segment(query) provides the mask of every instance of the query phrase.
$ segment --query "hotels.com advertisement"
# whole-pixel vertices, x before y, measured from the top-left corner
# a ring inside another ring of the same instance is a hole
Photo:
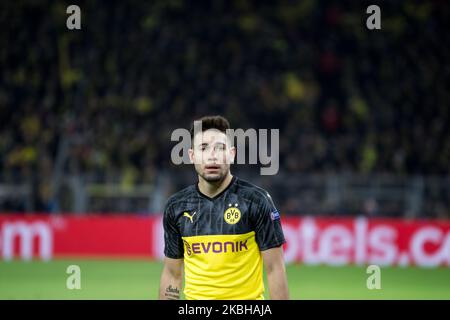
[[[281,219],[287,243],[284,247],[286,263],[296,263],[337,265],[358,264],[397,265],[403,266],[412,265],[425,267],[450,266],[450,221],[387,219],[347,218],[282,217]],[[21,259],[25,260],[36,259],[47,260],[57,258],[144,258],[161,259],[163,255],[163,233],[161,216],[113,215],[90,215],[80,216],[58,215],[16,215],[0,214],[0,256],[1,260]]]

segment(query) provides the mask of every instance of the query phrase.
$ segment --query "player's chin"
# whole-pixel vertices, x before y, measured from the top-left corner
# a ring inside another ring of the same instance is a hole
[[[219,174],[204,174],[203,177],[207,182],[217,182],[223,180],[224,176],[225,175]]]

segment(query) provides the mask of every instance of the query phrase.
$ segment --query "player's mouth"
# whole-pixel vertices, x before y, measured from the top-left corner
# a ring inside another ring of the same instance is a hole
[[[216,171],[220,170],[220,166],[218,165],[207,165],[206,167],[205,165],[205,170],[210,171]]]

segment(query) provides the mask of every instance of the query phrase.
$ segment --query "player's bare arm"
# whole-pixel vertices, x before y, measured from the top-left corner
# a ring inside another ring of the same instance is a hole
[[[182,277],[183,259],[173,259],[165,257],[164,260],[164,265],[160,281],[159,300],[180,300],[180,293],[182,289]]]
[[[267,276],[269,291],[270,299],[275,300],[288,300],[289,296],[287,279],[283,255],[283,250],[281,245],[280,247],[268,249],[261,252],[262,254]]]

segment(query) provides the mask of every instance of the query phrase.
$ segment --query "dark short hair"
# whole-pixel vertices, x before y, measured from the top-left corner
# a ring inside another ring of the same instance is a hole
[[[226,130],[231,128],[228,120],[224,117],[219,115],[214,115],[216,116],[205,116],[199,119],[195,120],[196,121],[201,121],[202,132],[207,130],[210,129],[216,129],[226,134]],[[194,137],[194,132],[196,128],[197,128],[199,124],[194,124],[194,122],[193,122],[190,130],[191,138],[192,140]]]

